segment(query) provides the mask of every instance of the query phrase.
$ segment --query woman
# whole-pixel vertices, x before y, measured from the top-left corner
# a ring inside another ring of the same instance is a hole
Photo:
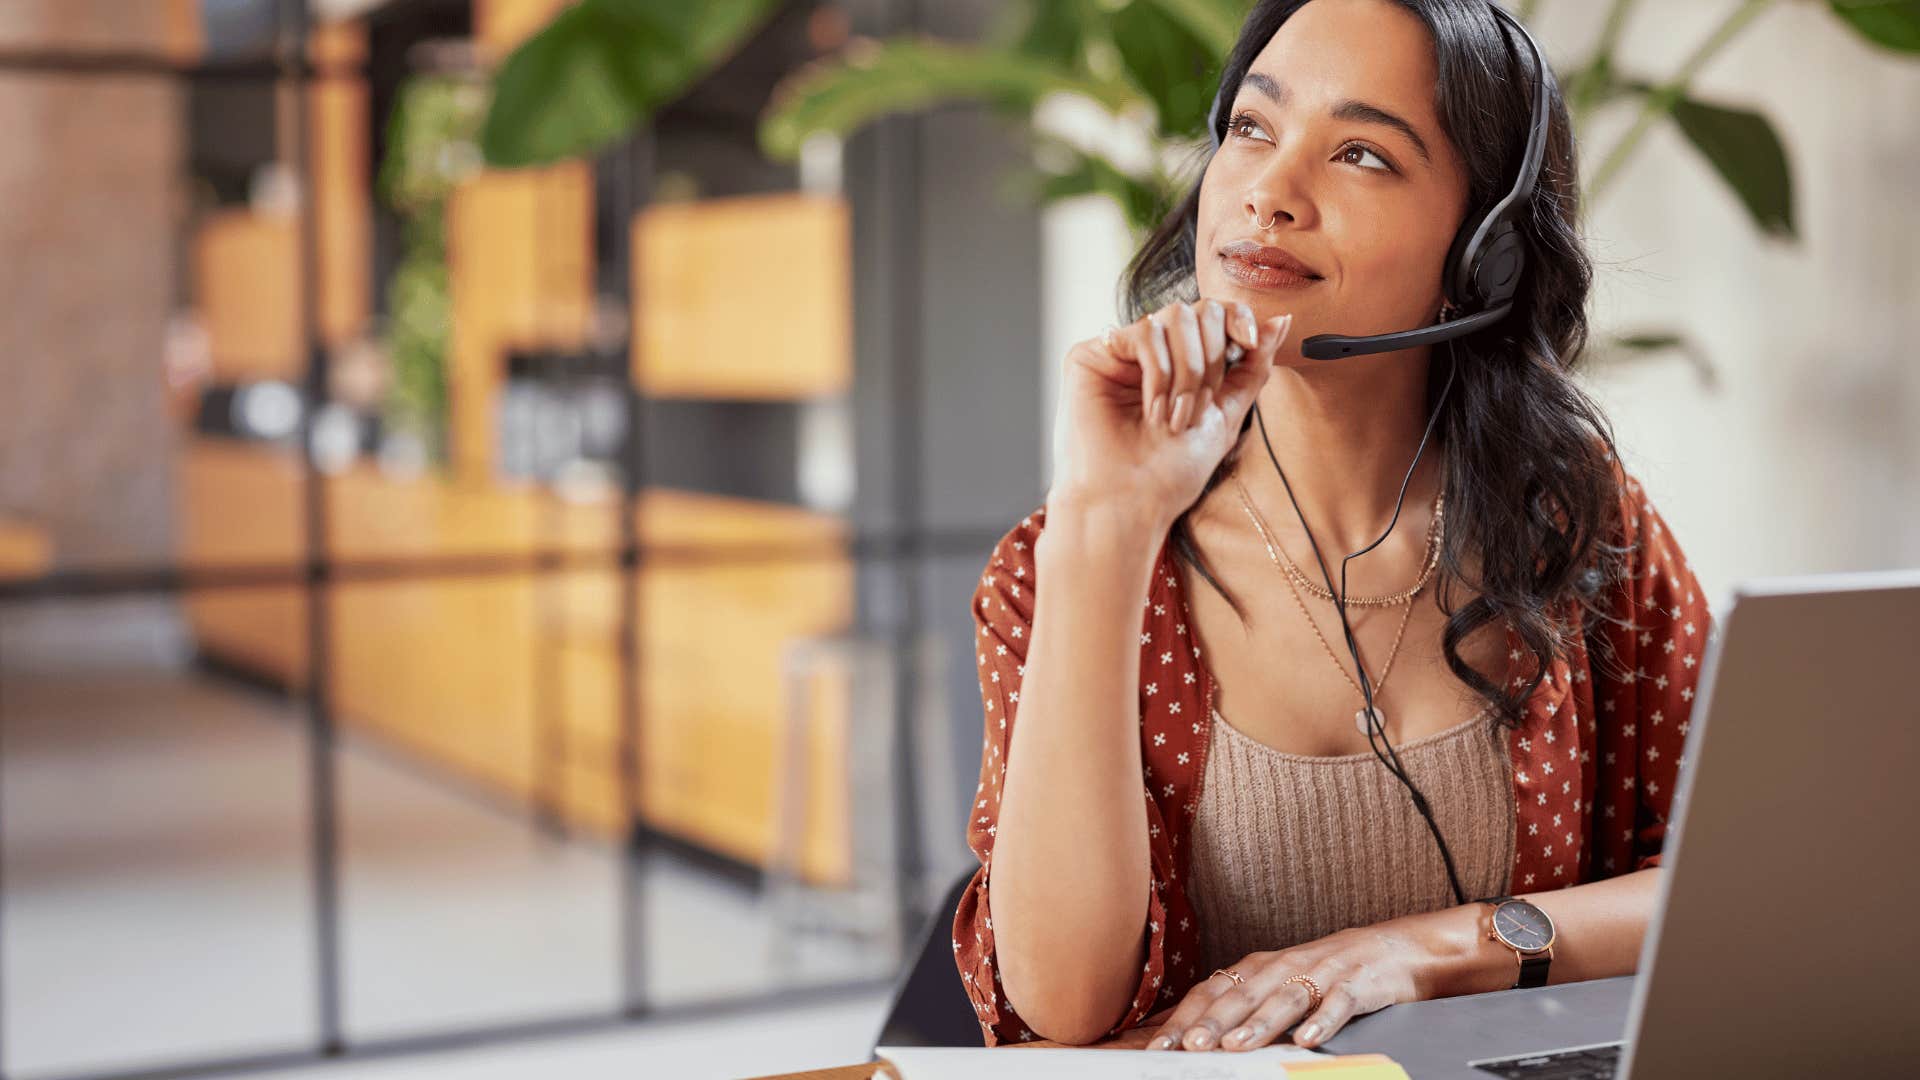
[[[1297,341],[1316,332],[1383,333],[1444,319],[1440,268],[1461,221],[1512,187],[1531,120],[1531,59],[1480,0],[1292,0],[1256,4],[1222,76],[1232,115],[1199,183],[1137,254],[1128,278],[1132,324],[1074,347],[1064,365],[1057,474],[1045,504],[999,541],[972,602],[987,736],[968,842],[982,862],[955,915],[953,951],[989,1044],[1040,1037],[1083,1044],[1154,1019],[1156,1048],[1252,1049],[1284,1036],[1316,1046],[1354,1016],[1401,1001],[1632,972],[1658,883],[1660,850],[1710,618],[1700,586],[1635,479],[1616,462],[1609,426],[1569,375],[1583,348],[1590,267],[1577,235],[1574,151],[1563,102],[1552,93],[1544,172],[1517,223],[1529,254],[1513,314],[1458,341],[1325,363],[1300,357]],[[1427,806],[1431,827],[1366,731],[1364,676],[1382,733]],[[1490,939],[1494,911],[1552,921],[1533,941],[1512,924]],[[1334,598],[1337,583],[1364,671],[1354,670]]]

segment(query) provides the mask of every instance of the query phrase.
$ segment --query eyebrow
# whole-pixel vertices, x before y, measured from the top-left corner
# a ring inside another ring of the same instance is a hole
[[[1395,113],[1368,102],[1352,99],[1344,99],[1335,105],[1330,115],[1336,119],[1386,126],[1400,132],[1411,142],[1425,163],[1431,164],[1431,156],[1425,142],[1409,122]],[[1260,72],[1250,71],[1242,78],[1243,85],[1252,86],[1278,105],[1284,105],[1288,94],[1287,90],[1270,77]]]

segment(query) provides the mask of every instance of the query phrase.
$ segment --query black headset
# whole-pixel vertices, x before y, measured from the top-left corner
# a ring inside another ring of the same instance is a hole
[[[1522,165],[1512,189],[1489,209],[1466,218],[1452,243],[1442,278],[1448,302],[1466,313],[1424,328],[1372,336],[1315,335],[1302,341],[1302,355],[1321,361],[1447,341],[1449,358],[1447,379],[1430,415],[1414,459],[1403,478],[1393,516],[1385,532],[1371,544],[1344,557],[1338,589],[1273,450],[1257,401],[1252,410],[1268,454],[1301,522],[1334,601],[1362,693],[1370,750],[1405,788],[1436,842],[1457,904],[1468,904],[1454,861],[1427,800],[1410,778],[1388,738],[1373,702],[1372,687],[1346,614],[1346,562],[1381,545],[1397,523],[1411,477],[1426,447],[1455,379],[1458,366],[1451,341],[1509,315],[1525,261],[1525,243],[1514,226],[1513,217],[1530,204],[1542,163],[1549,120],[1548,68],[1536,42],[1519,22],[1493,2],[1488,5],[1495,16],[1515,29],[1529,46],[1535,62],[1532,121]],[[1222,112],[1227,87],[1221,85],[1209,113],[1209,129],[1217,151],[1227,122]]]
[[[1494,15],[1517,31],[1532,52],[1535,74],[1531,125],[1522,163],[1512,189],[1489,209],[1466,216],[1451,245],[1442,274],[1443,293],[1450,305],[1465,314],[1427,327],[1371,336],[1316,335],[1301,342],[1304,357],[1323,360],[1395,350],[1454,339],[1495,323],[1510,313],[1526,259],[1524,242],[1512,220],[1530,206],[1543,161],[1549,121],[1549,101],[1545,59],[1536,42],[1520,22],[1496,4],[1488,4]],[[1214,151],[1219,149],[1227,127],[1228,87],[1222,82],[1209,109],[1209,133]]]

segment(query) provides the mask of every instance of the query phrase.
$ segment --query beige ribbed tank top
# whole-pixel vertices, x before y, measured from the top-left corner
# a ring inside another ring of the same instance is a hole
[[[1299,755],[1276,750],[1235,729],[1214,709],[1208,756],[1190,842],[1189,894],[1201,922],[1204,971],[1233,964],[1253,952],[1285,948],[1352,927],[1450,906],[1455,903],[1438,848],[1404,788],[1370,752],[1331,756]],[[1401,762],[1428,800],[1470,899],[1505,893],[1513,860],[1515,815],[1506,729],[1495,722],[1490,707],[1468,721],[1395,747]]]

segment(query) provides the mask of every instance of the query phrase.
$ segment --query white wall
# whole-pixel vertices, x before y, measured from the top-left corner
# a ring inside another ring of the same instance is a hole
[[[1121,318],[1117,297],[1119,280],[1132,251],[1124,214],[1112,200],[1097,196],[1083,196],[1050,205],[1042,212],[1041,273],[1043,299],[1040,368],[1042,383],[1039,421],[1042,433],[1041,492],[1050,489],[1054,456],[1053,440],[1062,360],[1075,342],[1098,335]]]
[[[1701,74],[1695,96],[1760,109],[1782,134],[1794,170],[1799,247],[1763,240],[1704,160],[1671,128],[1658,129],[1591,218],[1594,253],[1607,264],[1597,279],[1595,313],[1598,326],[1681,325],[1704,346],[1722,379],[1718,391],[1704,390],[1681,363],[1619,366],[1599,372],[1594,383],[1614,419],[1627,463],[1639,473],[1719,609],[1730,583],[1749,576],[1920,566],[1920,380],[1910,368],[1911,342],[1920,337],[1920,124],[1920,62],[1876,49],[1840,24],[1822,4],[1779,4],[1763,14]],[[1647,6],[1623,42],[1623,55],[1652,72],[1668,71],[1732,4],[1693,0]],[[1574,25],[1602,6],[1549,3],[1546,40],[1587,40]],[[1630,116],[1620,114],[1592,140],[1590,168]]]
[[[1794,169],[1800,246],[1764,240],[1704,160],[1673,129],[1658,127],[1591,217],[1588,237],[1597,266],[1592,312],[1597,337],[1614,328],[1681,328],[1703,347],[1721,379],[1717,389],[1703,387],[1690,366],[1674,358],[1594,368],[1589,384],[1614,421],[1625,463],[1643,480],[1719,612],[1731,582],[1752,576],[1920,566],[1920,375],[1911,370],[1909,341],[1920,340],[1920,62],[1878,50],[1839,24],[1823,5],[1780,3],[1763,14],[1696,79],[1695,96],[1766,112],[1782,133]],[[1073,340],[1098,333],[1113,317],[1113,284],[1128,251],[1118,215],[1066,203],[1046,211],[1044,231],[1043,423],[1051,425],[1058,361]],[[1665,0],[1639,6],[1618,53],[1628,72],[1664,76],[1735,5],[1729,0]],[[1583,54],[1607,5],[1543,0],[1534,31],[1561,70],[1566,53]],[[1599,118],[1582,151],[1589,171],[1633,117],[1627,106]]]
[[[1076,342],[1096,335],[1121,320],[1120,280],[1135,247],[1119,205],[1105,196],[1087,195],[1056,202],[1041,211],[1041,279],[1042,301],[1040,430],[1042,434],[1041,492],[1050,490],[1055,452],[1053,437],[1062,359]],[[1072,146],[1097,150],[1118,166],[1139,175],[1151,165],[1155,149],[1148,135],[1153,123],[1151,108],[1116,117],[1088,99],[1057,93],[1044,100],[1034,113],[1034,126]]]

